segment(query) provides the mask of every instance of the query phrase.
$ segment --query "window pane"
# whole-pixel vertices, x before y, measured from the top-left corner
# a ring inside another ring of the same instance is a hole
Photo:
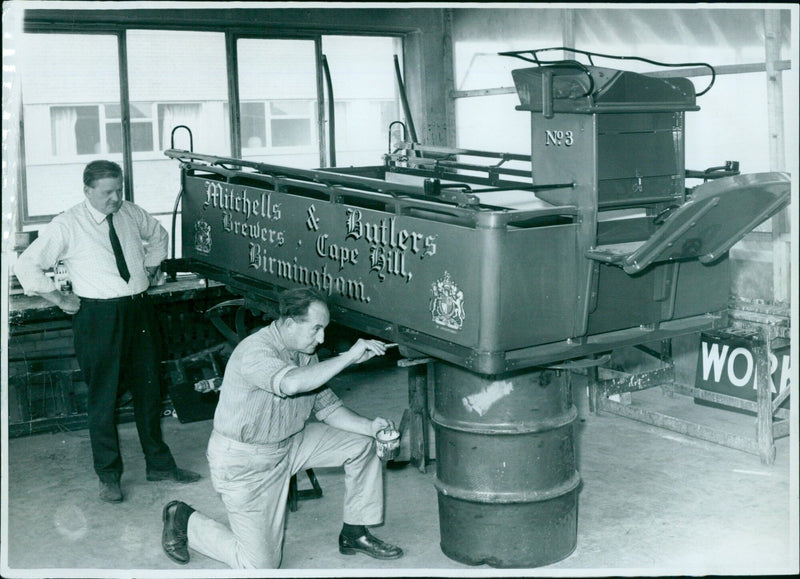
[[[19,76],[22,88],[25,153],[25,187],[27,220],[55,215],[83,200],[82,173],[86,163],[104,157],[121,164],[121,154],[108,154],[102,134],[103,128],[100,123],[100,105],[118,102],[120,93],[116,36],[68,34],[26,34],[22,35],[17,53]]]
[[[516,110],[519,100],[516,94],[502,94],[458,99],[455,103],[455,111],[458,130],[457,141],[458,147],[491,151],[500,151],[530,155],[531,145],[530,113],[527,117],[522,116],[520,111]]]
[[[149,103],[131,103],[130,108],[131,113],[130,115],[132,119],[141,118],[147,118],[151,115]],[[121,119],[121,108],[119,104],[109,104],[105,106],[105,114],[107,119]]]
[[[309,119],[271,119],[272,143],[273,147],[290,146],[306,146],[311,144],[311,123]]]
[[[147,118],[151,117],[151,108],[149,104],[143,104],[131,103],[130,108],[130,113],[131,119]]]
[[[157,125],[160,137],[159,143],[171,144],[172,139],[179,139],[188,135],[185,131],[186,126],[183,121],[199,118],[202,113],[202,105],[198,103],[176,103],[172,104],[158,104],[158,120]],[[227,109],[227,102],[224,109],[226,117]]]
[[[310,111],[309,103],[304,101],[286,101],[274,102],[274,101],[270,103],[270,110],[271,116],[308,116]]]
[[[242,148],[244,159],[307,168],[319,167],[320,163],[316,118],[317,96],[317,77],[315,44],[312,40],[255,39],[238,39],[237,44]]]
[[[77,119],[75,124],[76,146],[78,154],[90,154],[103,152],[100,146],[99,119],[98,118],[98,107],[76,107],[77,114]]]
[[[98,107],[87,107],[52,107],[50,111],[52,152],[52,156],[71,156],[87,154],[92,154],[99,151],[100,139],[100,129]]]
[[[153,143],[152,124],[148,123],[131,123],[131,144],[133,152],[147,151],[149,152],[153,151]],[[106,128],[106,134],[109,150],[109,152],[116,153],[121,152],[122,148],[122,132],[120,123],[107,123]]]
[[[225,143],[230,143],[231,141],[230,125],[229,121],[230,117],[230,105],[226,102],[222,105],[223,111],[223,116],[226,122],[222,123],[223,138]]]
[[[106,126],[106,136],[107,134],[109,152],[120,153],[122,150],[122,133],[121,124],[117,123],[108,123]]]
[[[396,85],[394,62],[394,54],[402,60],[402,43],[400,39],[392,37],[337,36],[322,36],[322,49],[328,61],[332,79],[336,118],[336,165],[379,165],[388,146],[388,127],[391,122],[404,120]]]
[[[340,151],[346,151],[350,147],[349,142],[349,133],[347,129],[349,122],[347,117],[348,107],[346,102],[336,99],[334,112],[335,116],[335,141],[337,153]]]
[[[241,112],[240,119],[243,147],[252,148],[262,148],[266,146],[266,126],[265,107],[264,103],[241,103]]]
[[[151,123],[131,123],[131,131],[132,149],[134,152],[141,151],[153,151],[153,128]]]
[[[105,114],[107,119],[121,119],[121,106],[118,104],[110,104],[105,106]]]
[[[224,34],[215,32],[148,30],[129,30],[126,34],[130,99],[132,103],[133,197],[135,202],[155,215],[171,233],[172,212],[180,189],[180,163],[163,155],[163,151],[172,148],[230,157],[230,144],[227,136],[228,122],[224,108],[227,103],[227,72]],[[178,214],[175,235],[176,257],[180,257],[180,218]]]

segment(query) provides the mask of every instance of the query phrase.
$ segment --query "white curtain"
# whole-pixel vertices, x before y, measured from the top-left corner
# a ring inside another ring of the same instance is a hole
[[[195,137],[196,137],[199,130],[199,124],[201,108],[201,104],[171,104],[167,105],[163,105],[163,117],[161,129],[161,149],[164,150],[171,147],[171,134],[174,127],[181,125],[185,125],[189,127]],[[182,129],[175,133],[175,146],[179,149],[189,149],[188,133]]]
[[[76,125],[78,117],[76,109],[71,107],[54,107],[51,110],[53,156],[59,156],[63,155],[72,156],[77,154],[77,146]]]

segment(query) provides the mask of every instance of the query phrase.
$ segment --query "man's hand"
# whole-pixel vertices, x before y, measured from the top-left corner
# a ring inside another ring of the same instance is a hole
[[[387,428],[391,428],[392,430],[396,430],[394,423],[390,420],[381,417],[377,417],[372,420],[371,425],[371,436],[375,437],[380,430]]]
[[[161,273],[160,266],[146,266],[146,268],[149,284],[150,287],[159,286],[164,284],[166,275]]]
[[[194,384],[194,390],[200,393],[217,392],[220,390],[222,383],[222,377],[215,377],[208,379],[200,380]]]
[[[66,313],[72,315],[76,314],[79,310],[81,306],[81,302],[79,297],[72,293],[62,294],[62,301],[58,304],[61,309]]]
[[[378,432],[385,428],[389,428],[396,429],[392,421],[381,417],[377,417],[371,420],[370,419],[359,415],[345,406],[340,406],[331,413],[324,421],[328,425],[341,430],[375,438]]]
[[[367,339],[358,339],[354,345],[348,350],[347,355],[350,357],[353,364],[360,364],[376,356],[384,355],[386,351],[386,346],[384,343],[377,340]]]
[[[67,294],[61,294],[62,297],[60,302],[57,304],[61,310],[70,315],[73,315],[79,311],[81,304],[80,298],[71,292]]]
[[[57,306],[67,314],[72,315],[79,311],[81,304],[79,297],[72,293],[63,293],[57,290],[55,290],[50,292],[37,294],[41,297]]]

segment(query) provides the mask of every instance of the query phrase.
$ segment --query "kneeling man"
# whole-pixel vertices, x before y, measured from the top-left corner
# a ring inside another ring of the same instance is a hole
[[[366,419],[347,409],[325,383],[348,367],[385,353],[385,346],[381,341],[360,339],[346,352],[320,363],[315,352],[324,339],[324,331],[331,317],[324,296],[311,288],[285,291],[280,298],[280,319],[246,338],[236,347],[226,367],[207,451],[213,487],[221,496],[227,511],[230,528],[176,500],[164,506],[162,544],[168,556],[182,565],[189,561],[188,547],[235,568],[277,568],[281,561],[288,491],[291,476],[307,468],[344,466],[345,486],[343,526],[338,540],[341,554],[362,553],[380,559],[396,559],[404,554],[401,549],[377,539],[365,528],[383,522],[383,470],[372,440],[378,431],[395,425],[383,418]],[[312,412],[320,422],[308,422]]]

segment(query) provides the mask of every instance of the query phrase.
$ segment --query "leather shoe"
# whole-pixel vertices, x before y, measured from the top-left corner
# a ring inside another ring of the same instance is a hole
[[[339,550],[341,554],[350,555],[360,552],[377,559],[394,559],[402,557],[403,551],[399,547],[388,544],[373,536],[368,531],[363,535],[355,540],[342,534],[339,535]]]
[[[148,470],[146,477],[148,481],[162,481],[167,480],[182,483],[192,483],[200,480],[201,475],[192,471],[176,468],[164,471],[156,470]]]
[[[180,501],[175,500],[167,504],[164,508],[162,514],[163,525],[162,536],[162,547],[166,554],[174,561],[180,564],[187,564],[190,559],[187,534],[188,519],[194,510],[186,504]]]
[[[123,498],[119,481],[106,481],[100,480],[99,489],[99,497],[103,502],[116,503],[122,502]]]

